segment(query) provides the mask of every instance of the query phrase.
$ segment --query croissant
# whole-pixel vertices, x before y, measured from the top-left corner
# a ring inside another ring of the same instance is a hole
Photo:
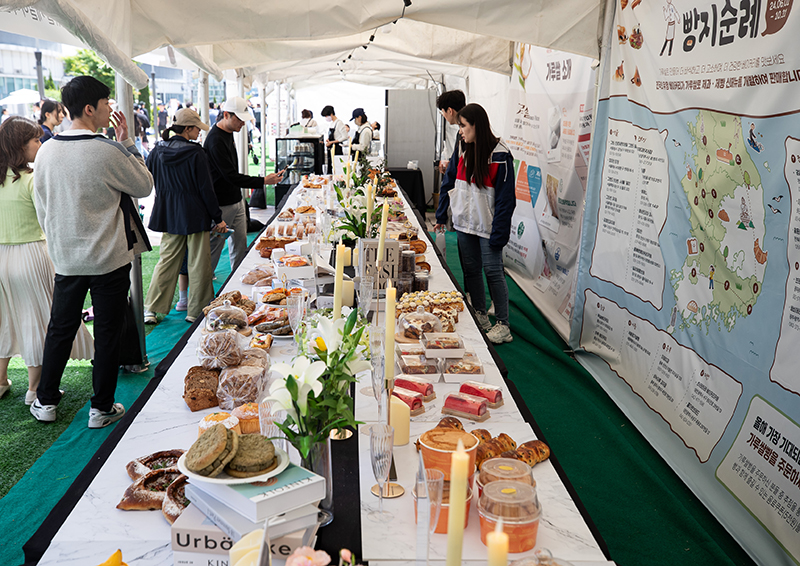
[[[492,439],[490,432],[484,429],[476,429],[470,432],[479,440],[479,444],[484,444]]]

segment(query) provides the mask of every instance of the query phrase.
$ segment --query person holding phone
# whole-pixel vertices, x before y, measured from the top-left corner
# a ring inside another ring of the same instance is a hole
[[[234,231],[233,236],[227,238],[232,271],[245,254],[247,249],[247,218],[246,205],[241,193],[241,188],[260,188],[280,182],[284,171],[275,172],[264,177],[241,174],[238,169],[238,158],[232,133],[239,132],[246,122],[254,120],[246,100],[240,97],[233,97],[224,101],[220,108],[221,117],[211,128],[206,138],[204,147],[208,155],[214,189],[222,214],[222,220]],[[226,239],[212,236],[211,245],[211,263],[212,273],[216,268]]]

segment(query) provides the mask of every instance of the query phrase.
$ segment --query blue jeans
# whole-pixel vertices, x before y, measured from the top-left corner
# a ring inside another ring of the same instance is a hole
[[[465,289],[470,295],[473,308],[478,312],[483,314],[487,313],[483,276],[484,272],[488,282],[489,290],[495,309],[495,315],[498,322],[509,325],[509,317],[508,289],[502,261],[502,248],[496,249],[490,247],[489,240],[478,236],[456,231],[463,264]]]

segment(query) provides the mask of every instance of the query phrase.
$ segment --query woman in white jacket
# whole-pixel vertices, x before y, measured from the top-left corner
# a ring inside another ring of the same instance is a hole
[[[509,328],[509,308],[508,291],[502,260],[502,250],[509,240],[512,214],[516,205],[513,158],[509,149],[500,138],[494,136],[485,110],[479,104],[468,104],[457,114],[462,142],[456,157],[450,161],[441,186],[435,231],[443,231],[446,223],[448,208],[452,211],[452,219],[462,254],[465,286],[480,325],[493,343],[511,342],[513,338]],[[487,314],[483,277],[485,273],[498,322],[493,328]]]

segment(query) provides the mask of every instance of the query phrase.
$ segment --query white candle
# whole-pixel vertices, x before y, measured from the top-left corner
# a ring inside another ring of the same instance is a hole
[[[392,283],[388,282],[386,290],[385,309],[385,377],[388,381],[394,378],[395,340],[395,329],[396,321],[395,317],[396,309],[396,288],[388,286]]]
[[[450,491],[448,522],[446,566],[461,566],[466,504],[468,468],[469,458],[465,450],[462,440],[459,439],[456,452],[451,455]]]
[[[394,428],[394,446],[400,446],[408,444],[410,435],[410,409],[408,405],[397,397],[392,396],[391,401],[390,419],[391,419],[390,425]],[[390,362],[394,365],[394,359]]]
[[[336,264],[334,294],[333,319],[335,321],[341,317],[341,313],[343,289],[343,279],[344,255],[346,247],[342,244],[338,244],[336,250]]]
[[[353,307],[354,303],[355,292],[354,283],[352,280],[344,280],[343,282],[342,303],[344,306]]]
[[[495,530],[488,533],[486,537],[488,552],[488,566],[507,566],[508,562],[508,558],[509,538],[508,534],[503,532],[503,522],[502,517],[497,522]]]
[[[387,199],[384,199],[381,223],[379,234],[379,242],[377,254],[377,261],[381,263],[384,259],[385,243],[386,230],[388,219],[388,214],[389,204]]]
[[[371,184],[367,186],[366,203],[366,226],[365,237],[369,238],[371,224],[371,220],[374,209],[374,188]]]

